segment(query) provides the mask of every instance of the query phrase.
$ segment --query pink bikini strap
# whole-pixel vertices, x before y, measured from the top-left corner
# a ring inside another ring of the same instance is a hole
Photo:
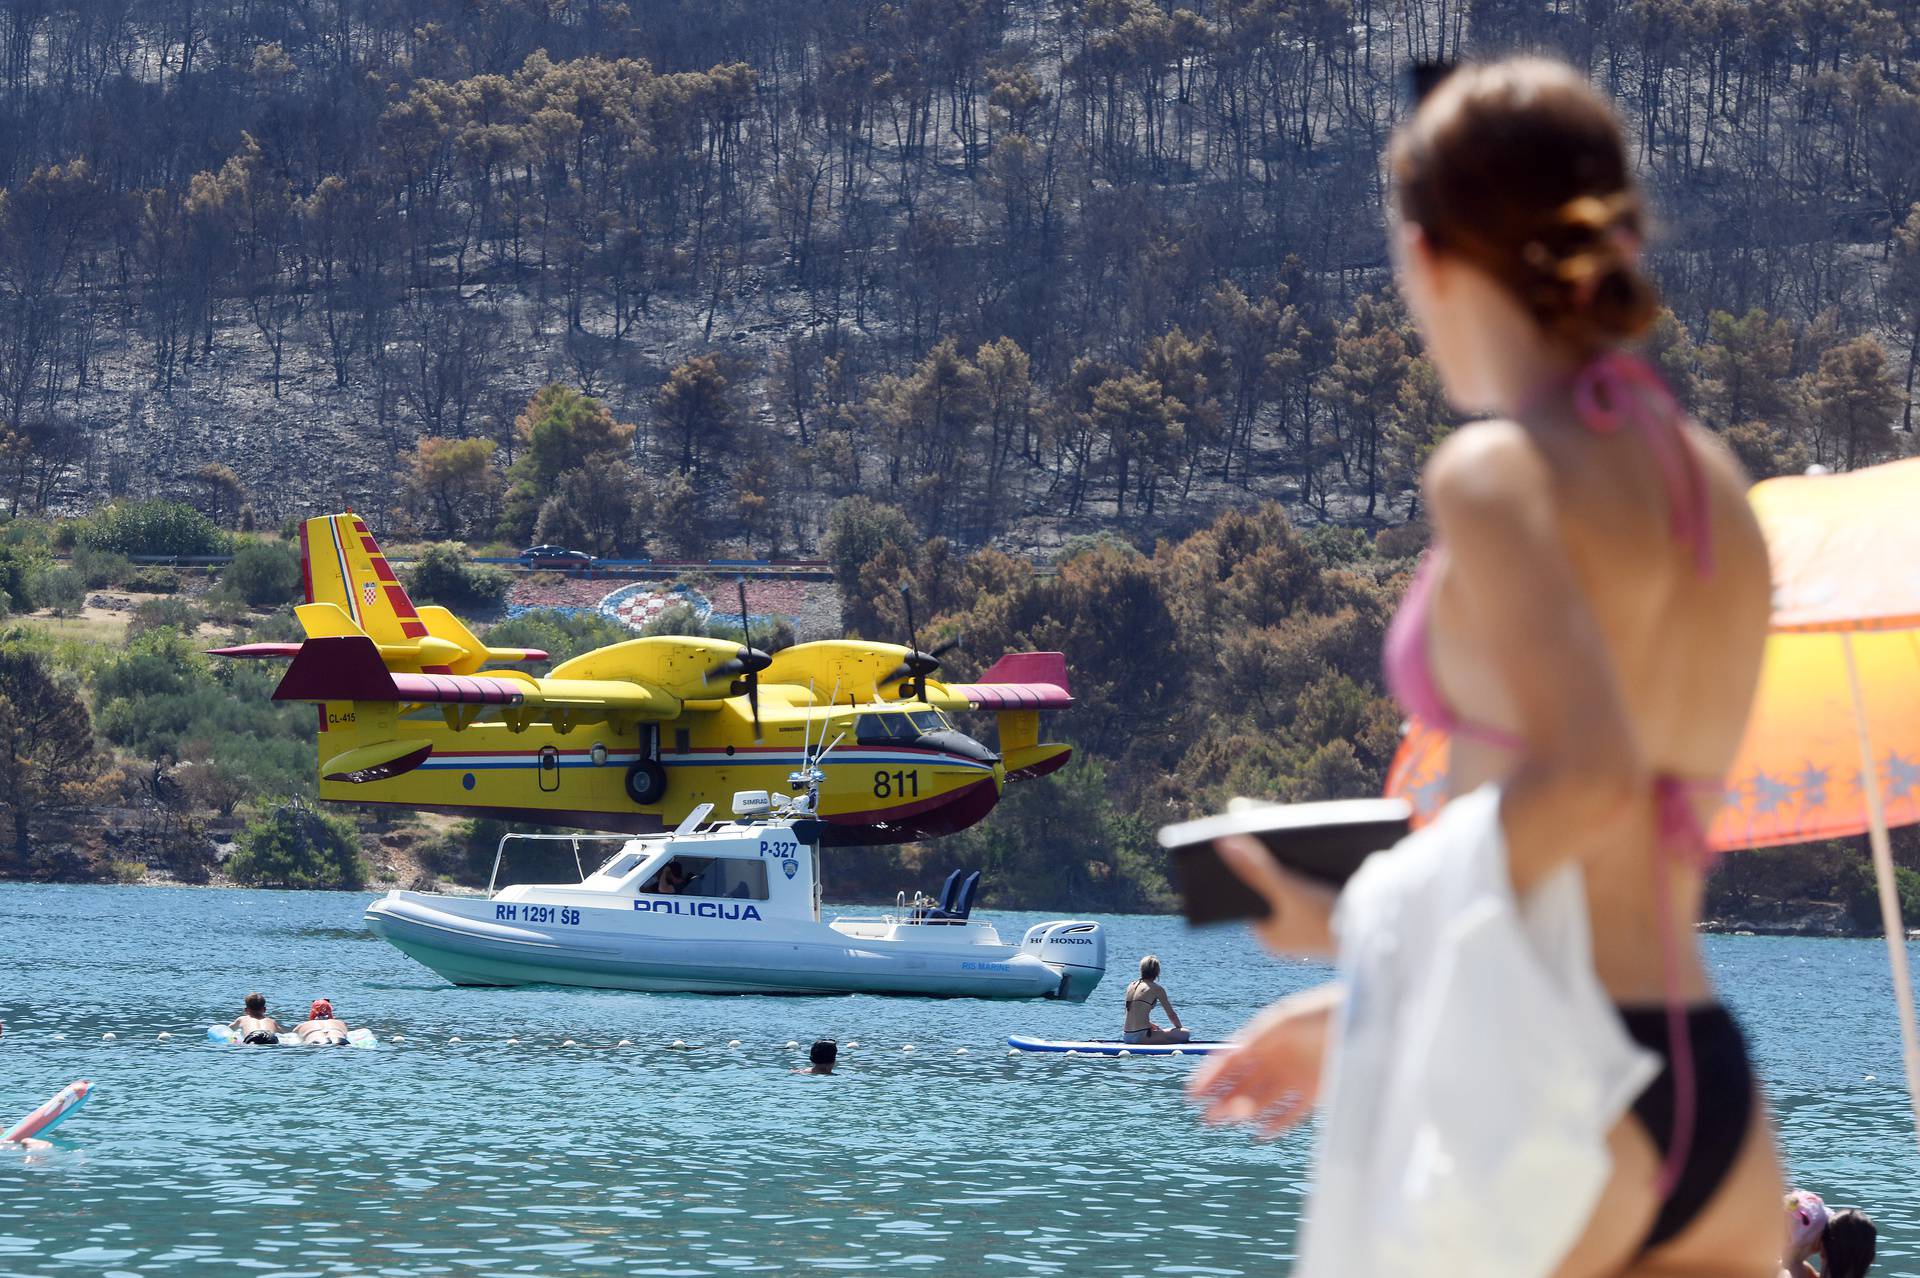
[[[1637,432],[1652,451],[1666,479],[1674,536],[1692,546],[1698,575],[1708,577],[1714,572],[1706,478],[1681,428],[1685,414],[1657,372],[1643,360],[1616,349],[1598,356],[1575,375],[1572,387],[1574,405],[1582,421],[1594,431],[1610,435],[1628,426]]]

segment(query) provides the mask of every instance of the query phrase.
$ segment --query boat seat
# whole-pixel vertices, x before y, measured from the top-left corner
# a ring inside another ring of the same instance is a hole
[[[957,869],[947,882],[947,888],[943,890],[941,907],[925,911],[923,922],[957,924],[965,921],[969,916],[982,871],[974,870],[955,886],[963,872]]]
[[[942,887],[937,908],[938,912],[945,914],[954,912],[957,907],[957,893],[964,873],[964,869],[956,869],[949,874]]]
[[[937,905],[915,910],[913,917],[914,921],[947,918],[951,916],[954,910],[960,882],[964,873],[963,869],[957,869],[950,873],[944,883],[939,896]]]
[[[977,869],[968,875],[962,883],[954,905],[953,912],[958,919],[965,920],[970,916],[982,872]]]

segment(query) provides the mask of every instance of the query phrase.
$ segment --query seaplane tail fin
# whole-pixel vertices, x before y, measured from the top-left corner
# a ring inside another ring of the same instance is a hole
[[[358,515],[346,513],[306,520],[301,529],[301,561],[308,604],[330,604],[344,612],[354,627],[383,648],[402,648],[415,645],[430,633],[363,520]]]
[[[1071,746],[1039,742],[1040,711],[1069,709],[1073,703],[1064,655],[1055,651],[1005,654],[973,684],[948,686],[948,691],[965,698],[970,708],[995,712],[1000,748],[1008,781],[1035,779],[1063,768],[1073,755]]]

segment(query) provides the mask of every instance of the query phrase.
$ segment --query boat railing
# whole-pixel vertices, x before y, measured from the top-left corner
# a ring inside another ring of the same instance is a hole
[[[875,916],[834,916],[833,923],[844,923],[889,926],[910,926],[943,927],[965,926],[975,921],[971,919],[943,918],[932,918],[911,912],[905,915],[887,914]]]
[[[635,838],[630,834],[582,834],[509,832],[501,837],[496,848],[496,854],[488,884],[488,897],[492,896],[496,889],[497,877],[507,844],[513,841],[570,842],[582,882],[587,878],[580,856],[580,844],[596,842],[612,842],[624,845]]]

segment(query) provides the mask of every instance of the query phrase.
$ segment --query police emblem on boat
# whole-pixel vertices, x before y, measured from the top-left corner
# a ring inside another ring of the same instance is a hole
[[[783,860],[783,868],[786,876],[790,881],[794,878],[798,870],[798,862],[792,859]]]

